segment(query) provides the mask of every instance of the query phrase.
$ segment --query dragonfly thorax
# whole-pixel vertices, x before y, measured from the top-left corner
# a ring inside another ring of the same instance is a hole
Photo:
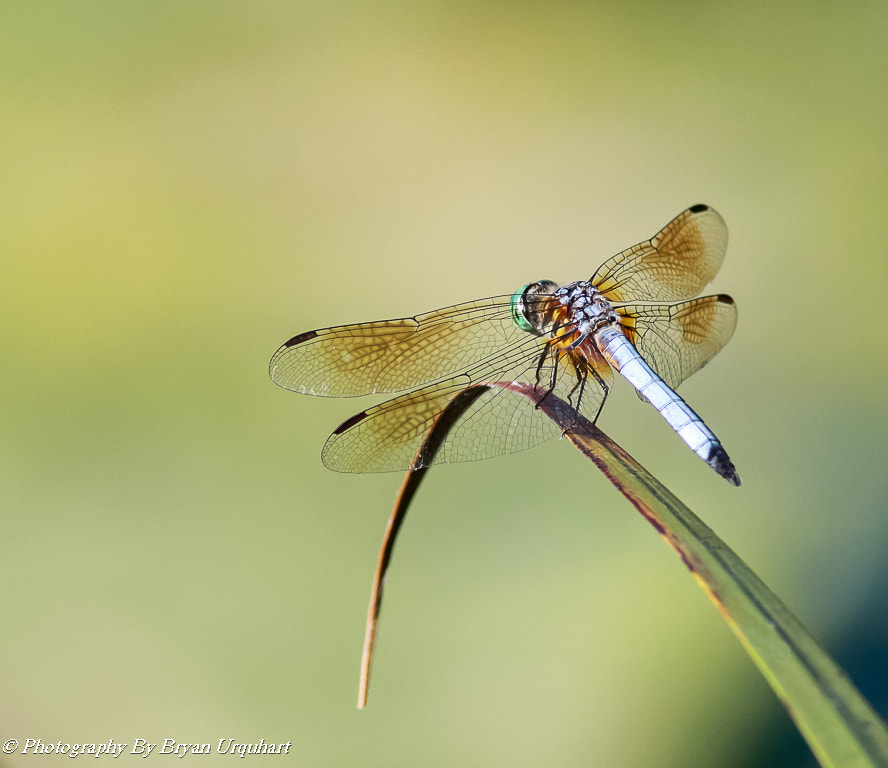
[[[618,319],[609,301],[589,281],[578,281],[559,287],[553,281],[543,280],[523,286],[511,296],[511,316],[514,323],[522,330],[540,335],[547,335],[555,330],[561,342],[569,339],[572,346],[579,339],[587,338],[604,325],[616,323]]]
[[[553,294],[565,310],[567,321],[578,331],[581,336],[590,336],[601,327],[608,324],[616,323],[618,318],[609,301],[588,281],[577,281],[558,288]]]

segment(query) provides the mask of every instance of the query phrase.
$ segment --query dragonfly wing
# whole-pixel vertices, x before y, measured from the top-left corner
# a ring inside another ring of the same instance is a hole
[[[546,362],[539,370],[539,384],[537,380],[538,353],[521,358],[526,361],[524,367],[508,371],[509,365],[488,365],[479,370],[404,394],[346,420],[331,436],[323,448],[322,461],[328,468],[345,472],[379,472],[405,470],[410,466],[440,414],[452,399],[472,384],[523,381],[538,386],[541,395],[551,384],[552,365]],[[438,452],[428,464],[472,461],[524,450],[560,434],[559,427],[536,411],[533,401],[524,396],[494,385],[473,401],[452,426]],[[557,396],[575,405],[590,419],[596,418],[606,393],[599,381],[609,382],[611,374],[606,364],[597,377],[590,373],[580,395],[578,374],[570,361],[559,361],[559,376],[553,391]]]
[[[355,324],[310,331],[293,337],[274,354],[269,365],[270,376],[279,386],[306,394],[340,397],[405,390],[458,372],[529,335],[517,327],[511,318],[510,296],[500,296],[453,306],[414,317],[380,322]]]
[[[644,301],[670,302],[689,298],[697,295],[715,277],[723,261],[727,244],[727,230],[724,220],[714,209],[704,205],[695,205],[677,216],[649,241],[643,242],[616,255],[604,263],[591,278],[591,282],[611,302]]]
[[[618,306],[616,310],[620,317],[620,323],[632,343],[658,375],[673,391],[682,382],[701,368],[719,352],[733,335],[737,320],[736,305],[731,297],[722,294],[702,297],[677,304],[639,304]]]
[[[406,394],[370,409],[348,420],[332,434],[323,448],[322,461],[329,469],[346,472],[380,472],[405,470],[409,467],[439,415],[451,400],[466,388],[465,381],[452,380]],[[528,448],[557,434],[557,427],[533,412],[531,402],[508,391],[489,389],[473,402],[451,428],[432,463],[442,463],[477,460]]]

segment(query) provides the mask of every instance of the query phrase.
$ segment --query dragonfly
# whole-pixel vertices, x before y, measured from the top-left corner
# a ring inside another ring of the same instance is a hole
[[[733,298],[724,294],[697,296],[720,270],[727,247],[727,226],[715,209],[701,203],[685,210],[652,237],[606,260],[589,279],[560,286],[548,279],[532,282],[511,293],[459,304],[412,317],[332,327],[304,332],[292,337],[275,352],[268,367],[273,382],[289,390],[314,396],[351,397],[381,393],[403,393],[351,417],[334,430],[321,452],[324,465],[339,472],[372,473],[422,467],[420,449],[439,415],[457,395],[470,387],[489,385],[455,421],[441,447],[428,463],[473,461],[527,449],[563,432],[542,415],[531,400],[496,383],[523,382],[542,397],[554,395],[594,423],[611,388],[615,370],[634,387],[639,397],[654,407],[690,449],[733,485],[740,486],[739,476],[717,436],[674,390],[713,358],[732,337],[738,316]]]

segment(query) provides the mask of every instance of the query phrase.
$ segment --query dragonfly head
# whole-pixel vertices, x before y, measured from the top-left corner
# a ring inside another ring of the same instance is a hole
[[[550,280],[544,280],[524,285],[513,294],[510,301],[511,317],[514,323],[522,330],[533,333],[540,334],[544,333],[549,320],[552,293],[558,288],[557,284]]]

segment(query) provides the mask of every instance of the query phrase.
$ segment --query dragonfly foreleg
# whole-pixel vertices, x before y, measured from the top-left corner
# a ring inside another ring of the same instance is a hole
[[[547,397],[552,394],[556,386],[558,378],[558,366],[563,355],[556,353],[552,354],[553,360],[552,369],[549,380],[549,384],[544,393],[534,408],[539,409]],[[546,343],[547,344],[538,366],[537,371],[537,388],[541,388],[540,376],[542,365],[551,352],[549,345],[554,344],[554,340]]]
[[[550,340],[545,343],[544,345],[536,366],[536,376],[535,387],[539,389],[541,386],[541,379],[542,369],[546,361],[550,354],[550,346],[554,343]]]
[[[553,357],[553,362],[552,371],[550,375],[548,387],[536,406],[538,409],[543,401],[554,389],[557,381],[558,370],[558,363],[561,356],[557,352],[557,347],[560,340],[558,334],[562,327],[561,323],[556,322],[552,330],[552,335],[544,344],[536,366],[536,376],[535,387],[542,390],[542,383],[541,379],[543,367],[549,357]]]

